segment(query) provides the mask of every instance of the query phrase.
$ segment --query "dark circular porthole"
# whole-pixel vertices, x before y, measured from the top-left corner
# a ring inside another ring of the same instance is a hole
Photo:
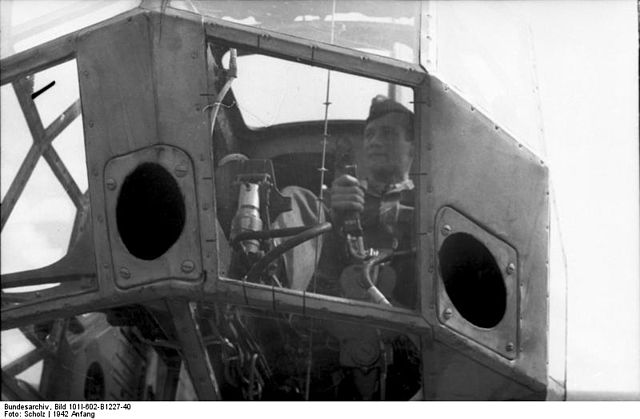
[[[503,277],[495,259],[487,247],[471,235],[464,233],[455,233],[445,239],[439,252],[439,265],[446,292],[453,305],[463,318],[476,326],[483,328],[493,328],[502,320],[506,310],[506,290]]]
[[[118,230],[123,243],[131,254],[138,258],[146,260],[153,260],[164,254],[179,238],[185,225],[185,206],[184,199],[178,184],[173,176],[161,165],[154,163],[143,163],[125,178],[120,191],[116,208],[116,218]]]
[[[104,400],[105,396],[105,383],[104,374],[102,368],[98,362],[93,362],[89,367],[86,373],[84,389],[84,399],[90,401],[95,401]]]

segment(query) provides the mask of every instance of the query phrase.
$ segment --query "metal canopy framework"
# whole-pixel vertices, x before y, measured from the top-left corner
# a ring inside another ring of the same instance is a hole
[[[191,306],[186,301],[220,301],[257,307],[276,307],[280,310],[298,312],[305,316],[359,320],[363,319],[387,327],[426,332],[429,327],[420,316],[403,309],[386,310],[376,306],[354,303],[348,304],[333,298],[285,290],[266,290],[253,284],[218,281],[213,278],[200,283],[187,284],[170,280],[163,284],[154,284],[123,292],[101,274],[102,263],[92,263],[94,249],[87,203],[74,180],[50,144],[61,131],[80,115],[80,100],[66,110],[48,127],[44,130],[28,86],[30,75],[77,57],[78,45],[93,33],[117,24],[138,19],[165,19],[169,17],[199,26],[199,16],[167,8],[166,13],[140,8],[10,57],[0,63],[2,71],[1,84],[13,84],[34,139],[34,143],[2,204],[2,222],[4,227],[40,156],[44,157],[73,201],[79,213],[85,212],[82,225],[77,223],[73,237],[81,236],[79,242],[72,243],[66,256],[58,262],[42,269],[3,275],[2,282],[3,330],[18,327],[25,329],[29,324],[127,305],[166,299],[170,302],[181,350],[200,399],[219,399],[215,377],[206,371],[210,370],[208,357],[202,346],[203,338],[194,320]],[[425,79],[424,71],[414,64],[399,64],[393,60],[364,53],[355,53],[345,48],[300,41],[294,37],[217,20],[206,18],[203,26],[207,35],[230,44],[254,48],[282,57],[295,57],[312,64],[330,68],[338,66],[351,73],[388,80],[416,87]],[[36,349],[9,366],[9,372],[18,372],[41,360],[43,343],[35,339]],[[56,281],[59,285],[43,290],[6,293],[8,288],[51,283]],[[85,116],[85,130],[90,130],[95,122]],[[15,385],[7,390],[19,396],[20,387]],[[81,71],[80,77],[88,77],[88,73]],[[102,219],[99,213],[92,216]],[[22,395],[29,398],[24,389]]]
[[[2,330],[127,305],[161,306],[171,317],[167,327],[177,342],[175,349],[185,361],[199,399],[220,399],[219,389],[205,345],[206,339],[195,320],[195,303],[226,303],[323,319],[338,320],[413,333],[419,337],[422,354],[431,353],[435,340],[461,353],[466,362],[481,364],[497,377],[518,383],[517,393],[540,399],[546,392],[546,368],[531,374],[541,361],[540,344],[531,345],[533,356],[518,358],[513,342],[499,341],[500,349],[493,352],[444,324],[434,292],[438,284],[436,253],[435,211],[450,198],[438,174],[453,170],[444,166],[449,152],[461,160],[472,151],[463,140],[447,142],[441,125],[437,144],[431,140],[431,78],[421,66],[338,46],[311,41],[263,29],[248,27],[153,3],[1,61],[1,84],[13,83],[35,141],[2,204],[2,226],[6,223],[39,157],[43,155],[79,212],[67,255],[57,263],[41,269],[2,275]],[[211,196],[213,176],[207,114],[203,113],[209,91],[205,51],[210,41],[280,58],[406,86],[413,88],[417,132],[423,133],[419,151],[421,160],[417,175],[417,190],[422,192],[417,209],[419,214],[420,270],[425,279],[420,291],[421,303],[420,312],[233,280],[221,277],[218,268],[218,249],[223,245],[216,236],[216,216]],[[188,219],[196,242],[188,248],[196,257],[173,266],[170,275],[153,271],[141,282],[114,258],[113,214],[106,212],[113,206],[108,193],[117,192],[120,183],[106,172],[115,156],[129,155],[160,145],[167,149],[179,147],[189,155],[184,160],[185,184],[192,182],[195,216]],[[71,59],[77,59],[82,99],[102,98],[115,89],[124,99],[121,107],[109,107],[106,100],[84,100],[73,104],[45,130],[27,85],[30,75]],[[90,205],[50,145],[55,136],[79,116],[81,107],[86,138]],[[483,142],[498,147],[518,144],[465,105],[460,98],[439,93],[437,99],[472,131],[481,133]],[[546,173],[526,150],[513,149],[514,162],[498,166],[502,173],[511,173],[523,159],[537,180],[534,199],[538,198]],[[41,358],[41,341],[36,350],[10,367],[15,372]],[[6,288],[55,283],[60,285],[43,290],[7,294]],[[431,386],[446,373],[425,365],[422,382]],[[514,227],[518,241],[527,227],[540,233],[541,217],[521,227]],[[480,199],[467,203],[461,186],[457,202],[471,211]],[[510,339],[517,334],[519,322],[514,319],[505,335]],[[520,286],[538,297],[543,284]],[[430,161],[438,152],[444,156],[434,172]],[[126,126],[120,122],[135,111],[137,120]],[[532,252],[537,263],[544,247],[537,245]],[[525,307],[533,301],[513,297],[509,299]],[[494,224],[497,235],[508,236],[499,223]],[[124,71],[116,67],[121,61],[133,64]],[[25,390],[14,384],[9,390],[14,394]],[[457,172],[450,176],[458,182],[465,177]],[[486,151],[483,156],[489,163],[495,155]],[[475,334],[474,328],[458,327],[466,333]],[[438,396],[425,388],[425,398]],[[544,213],[546,201],[536,207]],[[126,43],[131,49],[116,49]],[[537,277],[541,272],[528,268]],[[192,136],[182,140],[182,132]],[[442,115],[436,121],[444,126]]]
[[[329,67],[339,66],[351,73],[372,77],[373,76],[393,82],[417,86],[425,77],[423,70],[413,64],[399,64],[394,60],[362,53],[355,54],[352,50],[327,45],[323,47],[313,43],[300,44],[299,40],[288,36],[250,28],[214,19],[205,19],[205,30],[208,34],[233,45],[244,45],[282,56],[283,46],[287,46],[288,54],[317,65]],[[99,30],[116,22],[125,21],[139,15],[147,15],[154,12],[142,9],[125,13],[125,14],[91,28],[61,38],[24,53],[17,54],[2,62],[2,84],[17,81],[22,77],[52,66],[74,57],[78,40],[95,30]],[[198,16],[168,9],[163,16],[176,16],[182,19],[193,20]],[[10,316],[6,316],[2,327],[10,327],[13,323]],[[47,318],[41,305],[37,318]],[[65,184],[65,189],[74,189],[73,183]],[[312,310],[313,303],[305,308]],[[67,116],[60,116],[60,120],[65,120]],[[60,175],[59,179],[67,179],[67,177]],[[415,321],[404,323],[416,325]],[[90,128],[93,122],[86,121]],[[316,298],[307,296],[308,301]]]
[[[52,123],[45,130],[32,98],[33,92],[27,79],[21,79],[12,84],[32,135],[33,143],[15,178],[12,182],[2,204],[2,229],[4,227],[34,169],[39,158],[43,156],[79,211],[82,207],[82,193],[60,157],[50,145],[62,131],[72,123],[80,114],[80,101],[78,100],[66,110]]]
[[[169,7],[191,11],[205,16],[223,19],[307,39],[341,46],[354,49],[371,51],[392,56],[398,43],[411,49],[411,57],[393,57],[412,62],[418,62],[421,25],[420,18],[423,1],[402,1],[398,2],[380,1],[345,1],[341,0],[307,1],[249,1],[237,2],[225,0],[219,1],[196,1],[187,2],[173,1],[169,3]]]

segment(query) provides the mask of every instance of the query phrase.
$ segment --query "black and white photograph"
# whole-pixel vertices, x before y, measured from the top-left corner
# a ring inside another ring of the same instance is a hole
[[[139,403],[180,401],[357,402],[412,402],[340,404],[341,409],[391,416],[399,406],[408,406],[412,414],[445,413],[437,402],[544,401],[545,407],[563,402],[622,402],[621,417],[640,402],[640,203],[638,73],[639,3],[632,0],[503,1],[423,0],[0,0],[1,196],[1,358],[3,417],[120,417],[193,406],[200,415],[218,407],[197,403]],[[327,417],[298,404],[259,403],[253,409],[295,406],[297,413]],[[592,407],[603,414],[621,403],[598,403]]]

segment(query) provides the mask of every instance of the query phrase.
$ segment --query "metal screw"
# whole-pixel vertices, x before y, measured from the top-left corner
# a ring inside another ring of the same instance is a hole
[[[189,260],[186,260],[182,262],[181,268],[182,272],[187,273],[188,273],[192,272],[195,268],[195,264],[193,261]]]
[[[128,279],[131,277],[131,273],[130,272],[127,268],[123,267],[119,269],[119,275],[124,279]]]
[[[449,320],[451,318],[453,313],[451,309],[449,308],[448,308],[444,310],[443,315],[443,316],[445,320]]]
[[[109,190],[115,190],[117,186],[117,182],[112,178],[110,178],[106,180],[106,185]]]
[[[505,348],[507,352],[513,352],[514,350],[514,344],[511,342],[507,343],[507,344]]]
[[[506,269],[507,274],[510,275],[514,273],[515,271],[515,264],[513,263],[509,263]]]
[[[451,233],[452,229],[450,225],[444,224],[441,229],[441,233],[446,236],[447,235],[448,235]]]
[[[181,164],[177,166],[176,166],[174,170],[175,174],[179,177],[183,177],[187,174],[188,170],[187,167]]]

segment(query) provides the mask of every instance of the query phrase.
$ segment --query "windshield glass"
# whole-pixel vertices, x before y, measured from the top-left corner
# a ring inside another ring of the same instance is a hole
[[[325,116],[325,98],[327,89],[330,89],[331,103],[327,117],[332,120],[365,120],[372,97],[379,95],[390,96],[407,107],[412,107],[413,93],[409,88],[372,79],[364,78],[333,71],[329,76],[327,70],[258,54],[240,56],[238,60],[238,77],[234,82],[232,88],[238,106],[245,122],[249,128],[260,128],[278,124],[304,121],[323,120]],[[223,66],[228,67],[228,52],[223,59]],[[264,106],[265,102],[271,105]]]
[[[140,0],[93,0],[89,2],[74,0],[42,1],[36,0],[2,0],[0,4],[0,14],[2,18],[2,32],[0,54],[1,58],[20,52],[62,36],[84,28],[136,7],[140,4]]]
[[[344,0],[298,1],[204,1],[200,0],[186,1],[174,1],[170,3],[171,7],[242,24],[275,31],[312,40],[370,52],[408,62],[418,62],[420,22],[422,2],[416,1],[348,1]]]

